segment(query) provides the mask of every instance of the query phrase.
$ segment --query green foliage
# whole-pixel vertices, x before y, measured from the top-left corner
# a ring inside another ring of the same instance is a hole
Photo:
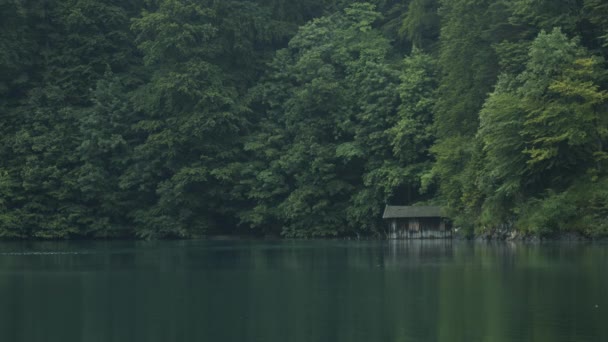
[[[605,91],[600,91],[598,82],[602,76],[599,61],[577,46],[577,42],[567,39],[559,29],[547,34],[542,31],[530,47],[530,57],[526,69],[518,78],[521,85],[517,92],[526,116],[521,132],[527,144],[523,152],[529,156],[528,165],[532,177],[541,176],[555,185],[566,182],[592,169],[601,168],[601,164],[605,157],[602,147],[606,132],[605,109],[603,105],[607,99]]]
[[[487,94],[496,80],[498,68],[498,59],[492,46],[493,35],[486,34],[496,25],[507,20],[502,13],[491,15],[491,1],[440,1],[441,28],[439,42],[439,53],[438,64],[442,71],[442,75],[439,81],[437,100],[434,107],[434,123],[438,142],[431,148],[436,159],[431,175],[438,184],[440,193],[452,213],[458,213],[463,217],[478,217],[479,194],[477,188],[479,167],[475,164],[481,159],[479,145],[474,139],[479,123],[479,111]]]
[[[508,18],[493,18],[487,14],[490,1],[482,0],[471,1],[465,0],[449,1],[442,1],[440,11],[442,23],[440,38],[439,65],[443,73],[438,90],[439,96],[435,111],[438,137],[440,140],[460,134],[471,137],[476,131],[478,124],[477,114],[482,105],[486,95],[496,80],[497,72],[497,58],[485,33],[491,25],[495,25],[498,20],[506,21]]]
[[[193,2],[168,0],[160,2],[159,7],[155,12],[144,12],[142,17],[133,21],[132,29],[137,33],[138,46],[144,54],[144,62],[151,72],[150,80],[134,93],[133,103],[141,118],[134,126],[143,139],[134,149],[133,161],[121,178],[121,186],[130,191],[138,191],[145,206],[137,208],[132,214],[137,225],[137,234],[142,237],[187,236],[204,232],[210,225],[210,210],[204,198],[222,193],[216,173],[220,172],[224,160],[234,153],[234,135],[243,120],[235,116],[236,89],[228,84],[220,66],[212,63],[221,53],[216,24],[216,11]]]
[[[576,231],[592,237],[608,235],[608,222],[606,218],[608,199],[608,184],[605,178],[594,182],[583,181],[574,183],[571,187],[562,192],[558,193],[551,190],[540,196],[531,198],[519,209],[519,218],[516,225],[522,232],[545,235],[552,235],[558,232],[571,232]]]
[[[608,49],[608,5],[605,1],[599,0],[585,0],[583,9],[584,17],[591,22],[594,26],[588,36],[592,49],[601,46]],[[606,53],[605,48],[603,53]]]
[[[432,73],[428,57],[419,55],[407,60],[403,78],[411,77],[406,87],[427,86],[419,96],[404,93],[401,126],[411,130],[405,133],[394,127],[399,119],[399,73],[386,57],[390,47],[389,43],[373,25],[380,17],[371,4],[359,3],[346,8],[343,12],[315,20],[302,28],[290,42],[288,49],[279,51],[271,67],[273,71],[265,82],[253,90],[253,107],[263,109],[265,114],[259,124],[260,132],[251,137],[245,148],[259,153],[255,160],[262,160],[256,179],[250,182],[252,187],[248,197],[258,202],[252,211],[244,213],[243,219],[254,226],[276,223],[284,236],[301,237],[377,232],[381,229],[378,220],[383,204],[395,196],[401,187],[409,186],[415,189],[422,167],[416,163],[426,163],[425,150],[415,151],[406,146],[410,140],[421,146],[429,144],[430,134],[422,129],[419,135],[415,130],[431,122],[429,106],[425,104],[432,91]],[[398,160],[393,161],[393,148],[399,153]],[[400,146],[394,148],[392,140]]]
[[[480,127],[477,136],[483,147],[484,161],[479,183],[479,188],[486,196],[480,221],[482,225],[494,225],[511,220],[513,216],[511,210],[515,204],[522,200],[523,191],[529,184],[526,172],[528,159],[526,154],[522,153],[526,146],[526,142],[521,134],[525,118],[525,114],[520,98],[514,93],[513,86],[514,80],[507,75],[503,75],[499,80],[495,90],[489,96],[480,113]]]
[[[558,28],[549,33],[541,32],[531,45],[525,70],[517,76],[504,75],[480,112],[481,124],[478,137],[483,143],[485,155],[482,189],[485,195],[483,224],[510,221],[519,216],[517,227],[525,231],[549,233],[555,229],[567,230],[569,224],[573,224],[577,212],[583,204],[573,198],[581,187],[588,187],[587,182],[595,182],[602,175],[605,168],[605,153],[602,148],[606,137],[606,92],[598,88],[603,76],[600,61],[581,48],[576,40],[568,39]]]
[[[606,175],[607,104],[608,8],[604,1],[452,0],[371,1],[311,0],[292,2],[284,0],[186,0],[122,1],[78,0],[31,2],[0,0],[0,238],[106,238],[132,236],[143,238],[194,237],[206,234],[256,233],[300,237],[383,235],[380,215],[385,204],[435,203],[444,206],[456,225],[472,233],[505,226],[536,234],[575,230],[593,236],[608,235],[606,216],[608,185]]]
[[[401,31],[412,43],[417,48],[425,50],[434,50],[438,40],[440,25],[440,18],[438,13],[439,5],[439,0],[412,0],[409,5],[406,16],[403,21]]]
[[[542,30],[550,30],[556,27],[561,27],[568,32],[573,32],[581,18],[582,1],[562,0],[539,0],[535,1],[523,0],[517,0],[511,5],[513,15],[511,20],[519,24],[524,24],[531,25],[536,28]]]
[[[427,161],[429,154],[428,148],[432,143],[434,138],[433,127],[433,108],[436,102],[436,91],[438,78],[436,62],[430,57],[414,49],[412,54],[405,59],[399,90],[401,101],[398,111],[398,121],[390,130],[392,141],[393,151],[400,161],[408,164]]]

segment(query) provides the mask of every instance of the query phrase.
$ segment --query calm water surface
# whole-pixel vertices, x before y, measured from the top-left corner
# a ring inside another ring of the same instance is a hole
[[[0,251],[0,341],[56,342],[255,341],[279,342],[302,341],[334,341],[363,342],[386,341],[489,341],[608,341],[608,245],[562,244],[535,246],[499,244],[493,245],[442,241],[438,242],[236,241],[181,241],[174,242],[1,243]]]

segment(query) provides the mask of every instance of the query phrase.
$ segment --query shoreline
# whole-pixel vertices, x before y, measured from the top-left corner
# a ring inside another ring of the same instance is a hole
[[[546,235],[532,234],[526,234],[515,231],[501,230],[494,230],[487,232],[479,233],[469,236],[457,233],[453,234],[452,238],[440,239],[390,239],[385,236],[364,236],[322,237],[300,238],[287,238],[275,235],[261,236],[257,235],[214,235],[172,238],[145,239],[133,237],[95,238],[96,237],[86,238],[80,237],[69,239],[19,238],[0,238],[0,242],[21,242],[25,243],[32,242],[110,242],[147,241],[152,242],[157,241],[193,241],[200,240],[223,241],[244,241],[248,240],[255,241],[305,241],[324,240],[329,241],[333,240],[346,241],[432,241],[446,240],[478,242],[506,242],[521,243],[582,242],[587,243],[604,242],[608,242],[608,236],[594,237],[587,236],[578,232],[560,232]]]
[[[515,242],[532,243],[555,242],[603,242],[608,241],[608,237],[604,236],[600,237],[593,237],[585,235],[579,232],[558,232],[545,235],[539,234],[527,234],[516,231],[498,230],[475,234],[471,237],[456,237],[454,238],[459,239],[488,242]]]

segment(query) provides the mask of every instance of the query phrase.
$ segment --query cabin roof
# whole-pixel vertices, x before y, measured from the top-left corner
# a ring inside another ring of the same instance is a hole
[[[384,210],[383,219],[394,218],[417,218],[440,217],[444,217],[441,212],[441,207],[435,206],[395,206],[387,205]]]

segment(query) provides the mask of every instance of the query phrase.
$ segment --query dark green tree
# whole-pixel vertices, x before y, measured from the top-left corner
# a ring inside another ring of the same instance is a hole
[[[25,11],[27,34],[31,42],[27,85],[22,85],[21,90],[26,95],[20,98],[13,93],[10,98],[19,100],[10,111],[12,133],[7,136],[4,154],[9,161],[3,177],[9,180],[10,200],[8,205],[14,224],[6,229],[18,228],[4,233],[9,236],[52,238],[62,238],[87,234],[91,231],[90,222],[95,221],[94,208],[88,208],[81,200],[85,189],[80,188],[77,181],[77,169],[82,165],[77,150],[80,143],[80,117],[92,105],[91,97],[96,81],[102,77],[106,70],[124,71],[132,56],[129,52],[128,17],[126,10],[118,4],[88,0],[54,1],[34,4]]]
[[[440,26],[440,17],[438,12],[439,8],[439,0],[414,0],[409,3],[406,15],[402,23],[401,32],[411,41],[413,46],[426,51],[435,51],[438,42]]]
[[[464,217],[475,217],[481,196],[476,187],[480,147],[474,139],[479,123],[478,113],[487,95],[496,81],[498,70],[498,59],[492,46],[493,37],[486,33],[500,22],[506,22],[508,18],[490,10],[492,1],[478,0],[480,1],[440,1],[441,29],[440,36],[439,63],[442,73],[439,83],[434,122],[436,128],[437,142],[432,149],[437,161],[430,176],[438,182],[441,195],[454,216],[460,214]]]
[[[385,131],[394,123],[398,99],[397,87],[398,72],[385,60],[390,44],[372,25],[381,17],[370,4],[362,3],[349,6],[344,12],[314,20],[302,28],[289,44],[289,48],[278,52],[271,67],[273,71],[265,82],[255,89],[253,107],[266,112],[260,121],[261,132],[252,136],[246,148],[258,154],[266,162],[258,165],[259,169],[250,173],[257,174],[249,196],[258,203],[244,218],[255,225],[277,222],[285,236],[325,236],[367,231],[374,226],[383,203],[392,190],[382,193],[384,185],[377,184],[374,178],[387,178],[386,174],[371,175],[391,156],[389,141]]]

